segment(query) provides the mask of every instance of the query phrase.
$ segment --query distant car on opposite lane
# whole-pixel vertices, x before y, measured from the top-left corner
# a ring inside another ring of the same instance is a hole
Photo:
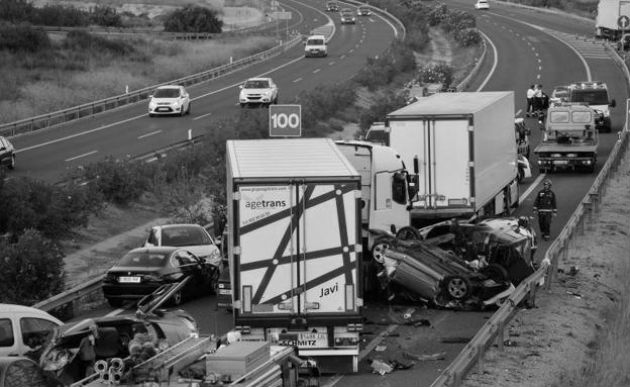
[[[15,169],[15,159],[16,161],[15,148],[11,143],[6,137],[0,136],[0,166],[4,166],[10,169]]]
[[[183,86],[175,85],[159,86],[149,98],[148,113],[150,117],[157,115],[179,115],[190,114],[191,110],[191,103],[189,94]]]
[[[268,106],[272,104],[277,104],[279,91],[277,86],[271,78],[265,77],[261,77],[259,78],[249,78],[244,84],[240,85],[239,103],[242,108],[247,106],[256,105]]]
[[[188,250],[176,247],[142,247],[131,250],[126,254],[111,268],[107,272],[104,279],[102,288],[104,296],[112,307],[120,307],[124,301],[129,300],[139,299],[153,292],[161,286],[181,281],[186,277],[190,277],[188,283],[170,299],[175,306],[181,304],[185,298],[195,295],[208,294],[215,291],[215,285],[212,280],[220,275],[220,270],[217,266],[206,263]]]
[[[477,1],[474,6],[476,10],[488,10],[489,8],[489,4],[487,0],[477,0]]]
[[[329,1],[326,5],[326,11],[329,12],[335,12],[339,11],[339,6],[336,2],[332,1]]]
[[[341,10],[340,15],[341,24],[355,24],[356,20],[354,12],[352,12],[352,10],[348,8],[345,8]]]
[[[46,312],[36,308],[14,304],[0,304],[0,356],[22,356],[33,350],[36,347],[43,344],[56,327],[63,325],[63,322]]]
[[[371,9],[365,6],[360,6],[357,11],[357,14],[360,16],[369,16],[372,14]]]

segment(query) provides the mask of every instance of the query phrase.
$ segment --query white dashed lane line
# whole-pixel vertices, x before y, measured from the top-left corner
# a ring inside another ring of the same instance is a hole
[[[331,66],[335,64],[335,61],[332,61],[327,64],[330,66]]]
[[[89,156],[98,152],[97,150],[94,150],[83,154],[66,159],[64,160],[67,162],[68,162],[85,157]]]
[[[314,70],[313,69],[313,74],[317,73],[321,70],[319,68]]]
[[[138,139],[142,139],[159,133],[161,132],[161,130],[157,130],[155,131],[138,136]]]
[[[302,79],[301,77],[296,79],[292,82],[295,83],[299,82],[303,80],[303,77]]]
[[[193,120],[198,120],[205,117],[209,116],[213,113],[208,113],[204,114],[194,117]],[[238,106],[238,103],[237,104]]]

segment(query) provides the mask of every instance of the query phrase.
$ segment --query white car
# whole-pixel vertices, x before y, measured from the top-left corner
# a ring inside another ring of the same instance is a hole
[[[183,86],[175,85],[159,86],[149,98],[148,113],[150,117],[157,115],[170,115],[175,114],[183,116],[185,114],[190,114],[191,110],[191,105],[190,96]]]
[[[54,329],[63,325],[63,322],[43,310],[31,307],[13,304],[0,304],[0,356],[22,356],[36,347],[43,344]]]
[[[244,84],[240,85],[239,102],[241,107],[245,107],[251,105],[269,105],[278,103],[278,88],[271,78],[249,78]]]
[[[474,7],[478,10],[487,10],[489,9],[489,5],[487,0],[477,0]]]
[[[199,258],[208,263],[218,267],[221,265],[221,252],[219,248],[212,237],[205,228],[197,224],[170,224],[152,227],[148,237],[143,246],[144,247],[153,247],[151,246],[162,247],[166,246],[173,247],[179,247],[189,251]]]
[[[307,38],[305,45],[305,57],[311,57],[318,56],[327,57],[327,49],[326,40],[324,35],[312,35]]]

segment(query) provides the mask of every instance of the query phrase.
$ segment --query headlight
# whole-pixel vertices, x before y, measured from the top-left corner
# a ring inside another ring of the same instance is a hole
[[[149,103],[149,107],[152,109],[155,108],[156,104],[152,99]]]
[[[603,111],[603,116],[605,117],[609,117],[610,115],[610,111],[607,109]]]

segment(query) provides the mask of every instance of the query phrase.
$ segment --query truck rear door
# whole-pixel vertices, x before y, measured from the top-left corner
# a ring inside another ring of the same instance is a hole
[[[239,250],[235,295],[241,300],[242,307],[238,313],[242,319],[277,316],[357,312],[357,306],[355,301],[358,270],[358,198],[359,180],[348,183],[292,183],[280,185],[242,186],[238,187],[240,199],[238,215],[239,231],[237,235]]]

